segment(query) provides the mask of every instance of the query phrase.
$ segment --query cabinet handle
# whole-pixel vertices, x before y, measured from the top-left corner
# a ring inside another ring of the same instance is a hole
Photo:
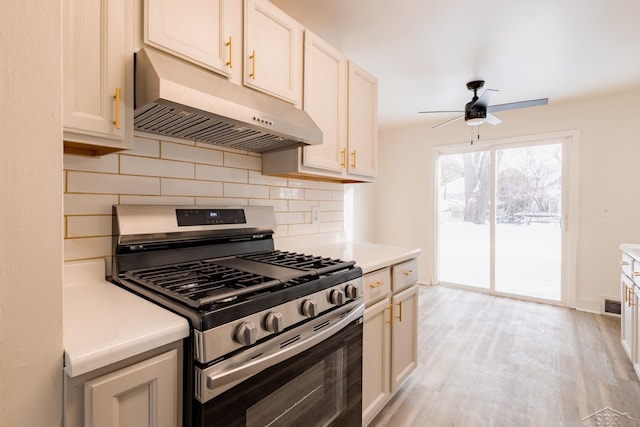
[[[620,261],[620,264],[623,266],[629,265],[629,263],[625,261]]]
[[[256,58],[255,50],[253,50],[251,56],[250,54],[251,64],[252,62],[251,68],[251,72],[249,75],[249,77],[255,80],[255,56]]]
[[[409,276],[414,273],[414,270],[408,270],[403,273],[405,276]]]
[[[640,277],[640,272],[635,271],[633,272],[634,276],[638,277],[639,275]]]
[[[115,100],[115,119],[112,124],[114,124],[116,129],[120,129],[120,113],[121,107],[120,109],[121,99],[121,88],[117,87],[115,93],[113,97]]]
[[[383,285],[385,283],[381,281],[378,281],[372,284],[370,284],[370,288],[374,289]]]
[[[395,318],[399,319],[399,322],[402,322],[402,301],[396,304],[399,306],[399,315]]]
[[[634,301],[633,303],[633,298],[635,295],[635,294],[631,288],[629,288],[629,292],[628,307],[631,307],[635,305]]]
[[[233,59],[232,50],[232,38],[230,35],[228,41],[226,44],[227,47],[228,45],[228,60],[226,63],[226,65],[230,68],[232,68],[232,57]]]
[[[357,155],[356,150],[355,150],[351,153],[353,157],[353,161],[352,168],[354,169],[358,168],[356,166]]]
[[[393,304],[386,308],[390,311],[389,318],[389,320],[385,323],[392,325],[393,321]]]
[[[347,160],[347,156],[346,149],[342,149],[341,152],[342,158],[341,167],[344,168],[346,167]]]
[[[625,302],[628,303],[629,297],[629,289],[626,285],[625,283],[624,287],[625,295]]]

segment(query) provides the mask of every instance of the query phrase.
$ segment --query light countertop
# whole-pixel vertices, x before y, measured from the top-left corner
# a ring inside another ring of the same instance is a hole
[[[190,331],[187,320],[137,296],[105,280],[105,270],[104,259],[65,263],[64,270],[63,301],[63,324],[64,370],[71,378],[187,337]]]
[[[355,260],[356,264],[362,268],[364,274],[417,257],[421,254],[421,249],[349,241],[343,240],[335,236],[307,236],[285,237],[276,239],[275,245],[278,250],[299,252],[345,260]]]

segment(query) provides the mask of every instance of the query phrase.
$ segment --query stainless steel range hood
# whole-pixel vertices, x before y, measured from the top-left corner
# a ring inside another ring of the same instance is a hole
[[[233,83],[208,71],[166,54],[144,47],[136,53],[135,72],[135,100],[134,127],[136,131],[224,146],[237,149],[262,152],[297,146],[322,143],[322,132],[307,113],[284,101]]]

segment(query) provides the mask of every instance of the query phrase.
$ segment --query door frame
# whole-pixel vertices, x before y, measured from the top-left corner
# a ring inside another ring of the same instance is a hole
[[[432,156],[433,185],[430,190],[435,212],[433,216],[432,230],[434,238],[433,243],[432,259],[433,283],[439,284],[438,259],[439,224],[438,175],[438,161],[441,154],[455,154],[489,150],[492,157],[491,166],[495,167],[494,148],[511,148],[530,144],[533,145],[557,142],[563,144],[563,175],[562,180],[563,190],[561,223],[564,233],[562,240],[562,261],[561,271],[562,291],[561,300],[557,302],[524,296],[500,293],[494,291],[491,286],[487,289],[459,285],[447,284],[452,286],[463,287],[472,290],[520,299],[576,308],[576,287],[577,249],[579,222],[578,210],[579,206],[579,145],[580,133],[578,129],[546,133],[474,141],[471,148],[469,142],[450,144],[434,145]],[[495,215],[495,203],[491,203],[491,259],[494,259],[494,240],[493,219]],[[491,172],[491,186],[495,189],[495,171]],[[494,266],[491,264],[491,283],[494,284]]]

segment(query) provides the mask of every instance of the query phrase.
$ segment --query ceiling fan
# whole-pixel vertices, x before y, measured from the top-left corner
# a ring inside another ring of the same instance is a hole
[[[474,95],[471,101],[466,104],[464,110],[430,111],[421,111],[418,113],[464,113],[464,114],[439,124],[433,126],[434,129],[453,122],[462,118],[464,118],[467,125],[473,126],[488,123],[494,125],[500,124],[503,121],[491,113],[507,110],[531,107],[548,104],[548,98],[544,98],[517,102],[494,105],[489,105],[492,97],[499,90],[491,89],[486,89],[479,98],[476,92],[483,87],[485,82],[483,79],[467,82],[466,86],[468,90],[473,91]]]

